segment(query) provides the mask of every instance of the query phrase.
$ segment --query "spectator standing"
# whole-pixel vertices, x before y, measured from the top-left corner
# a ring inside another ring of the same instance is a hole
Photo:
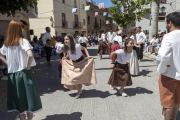
[[[48,43],[47,45],[48,42],[46,42],[48,38],[49,39],[51,37],[50,30],[50,28],[48,27],[45,28],[46,32],[46,34],[45,32],[42,38],[42,39],[46,53],[47,65],[49,66],[53,65],[50,63],[50,59],[52,51],[52,45],[51,47]]]
[[[136,52],[137,52],[138,60],[141,61],[142,61],[143,57],[143,49],[144,43],[146,39],[146,35],[141,31],[141,27],[138,27],[137,30],[136,38],[137,42],[137,45],[140,45],[140,47],[137,47]]]
[[[113,40],[116,35],[116,33],[112,31],[112,28],[110,28],[108,33],[107,36],[108,44],[109,52],[111,55],[112,44],[115,42]]]

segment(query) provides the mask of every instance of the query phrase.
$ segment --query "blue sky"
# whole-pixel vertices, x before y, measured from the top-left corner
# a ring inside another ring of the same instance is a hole
[[[105,7],[110,7],[112,4],[111,0],[94,0],[92,1],[96,2],[97,5],[100,5],[98,4],[104,2]]]

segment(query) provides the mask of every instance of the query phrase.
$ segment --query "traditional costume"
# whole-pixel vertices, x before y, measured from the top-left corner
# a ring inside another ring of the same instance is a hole
[[[114,42],[114,44],[112,46],[111,53],[119,49],[122,49],[122,37],[117,35],[118,36],[115,36],[113,40]],[[117,57],[117,55],[115,55],[114,58],[115,60]]]
[[[111,53],[112,44],[115,42],[113,40],[116,35],[116,33],[114,32],[108,32],[107,37],[107,38],[109,41],[109,52]]]
[[[161,104],[163,108],[173,108],[175,104],[180,104],[180,63],[179,65],[180,57],[180,51],[179,53],[180,47],[180,30],[175,30],[165,35],[162,42],[161,47],[159,50],[157,58],[157,70],[160,74],[159,81],[159,86],[160,98]],[[166,66],[169,65],[171,66]]]
[[[67,54],[69,58],[70,59],[62,58],[62,71],[61,80],[61,84],[64,84],[64,87],[71,90],[75,90],[77,87],[77,86],[81,87],[82,83],[83,84],[87,86],[98,83],[97,82],[96,79],[95,69],[94,60],[93,58],[85,58],[82,56],[81,45],[79,44],[77,44],[75,45],[76,51],[74,54],[71,54],[71,50],[70,52],[68,49]],[[63,47],[58,44],[56,44],[56,46],[60,51],[61,49]]]
[[[86,37],[80,37],[78,41],[80,44],[82,46],[86,48],[87,48],[86,42],[87,44],[88,40]],[[86,57],[87,57],[87,56],[84,50],[82,50],[83,55],[81,56]]]
[[[131,58],[129,62],[129,67],[131,76],[132,75],[138,75],[140,71],[139,66],[137,55],[136,51],[137,47],[134,46],[134,48],[132,50]],[[134,40],[134,44],[136,44],[136,41],[133,35],[130,37],[130,38]]]
[[[104,42],[106,42],[105,38],[105,34],[101,34],[101,38],[98,37],[98,43],[99,41],[98,48],[98,54],[100,55],[109,53],[108,52],[108,45]]]
[[[127,63],[130,59],[131,57],[131,53],[124,53],[126,52],[122,49],[117,50],[115,51],[118,56],[117,57],[115,61],[116,61],[115,66],[113,69],[112,73],[109,79],[108,84],[112,86],[112,87],[127,86],[131,86],[132,84],[132,82],[129,70],[128,63]]]
[[[5,55],[7,60],[8,72],[8,81],[7,100],[7,106],[8,112],[18,111],[20,114],[24,114],[26,112],[32,112],[32,113],[36,112],[42,108],[41,100],[40,97],[36,80],[32,71],[33,70],[28,70],[24,69],[26,68],[28,56],[26,52],[30,49],[32,50],[33,48],[30,44],[26,39],[22,39],[24,40],[20,40],[20,42],[19,46],[10,46],[6,47],[4,44],[2,48],[1,49],[1,54]],[[31,65],[31,66],[35,66],[36,64],[34,59]]]

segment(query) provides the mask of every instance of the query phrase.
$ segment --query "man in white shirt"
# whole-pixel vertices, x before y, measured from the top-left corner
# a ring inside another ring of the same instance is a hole
[[[45,28],[46,31],[43,36],[42,39],[42,41],[44,45],[46,44],[46,40],[51,37],[50,30],[50,28],[48,27]]]
[[[163,111],[165,116],[165,120],[171,120],[169,119],[175,120],[180,107],[180,12],[174,12],[172,13],[171,13],[166,16],[166,27],[168,32],[169,33],[165,35],[162,42],[161,47],[159,50],[157,60],[157,70],[160,74],[159,81],[159,89],[161,105],[163,107]]]
[[[143,57],[143,50],[144,46],[143,48],[146,38],[146,37],[145,33],[141,31],[141,27],[138,27],[137,30],[138,33],[136,35],[137,45],[139,45],[141,46],[136,49],[137,55],[139,61],[142,61]]]
[[[109,44],[108,48],[109,46],[109,52],[111,55],[111,50],[112,44],[115,42],[113,40],[116,35],[116,33],[112,31],[112,28],[110,28],[108,33],[107,38]]]
[[[46,42],[48,38],[52,37],[51,36],[50,32],[50,28],[48,27],[45,28],[46,32],[46,34],[45,32],[42,38],[42,40],[46,53],[47,65],[49,66],[53,65],[50,63],[50,59],[52,51],[52,47],[49,45],[47,45],[47,42]]]

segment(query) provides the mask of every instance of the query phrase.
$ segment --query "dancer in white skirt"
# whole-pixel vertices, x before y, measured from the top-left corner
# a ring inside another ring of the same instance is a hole
[[[139,64],[137,56],[136,49],[136,48],[141,46],[136,45],[137,41],[136,43],[136,38],[134,37],[136,33],[135,34],[136,29],[133,30],[133,27],[130,32],[130,35],[129,35],[132,40],[133,38],[134,42],[134,47],[132,51],[131,58],[129,62],[129,67],[131,76],[132,75],[138,75],[140,71],[139,68]]]
[[[70,35],[67,35],[63,38],[65,39],[64,43],[64,47],[59,43],[58,45],[57,42],[54,42],[57,49],[57,53],[61,53],[63,49],[63,53],[65,57],[62,58],[62,69],[61,84],[64,84],[64,87],[71,90],[78,90],[78,95],[76,95],[76,98],[78,98],[81,96],[82,92],[82,84],[86,85],[87,86],[94,84],[96,84],[96,76],[95,71],[94,58],[90,56],[86,48],[82,46],[79,44],[74,44],[73,39],[74,38]],[[88,57],[89,58],[84,58],[82,55],[82,51],[83,49]]]

